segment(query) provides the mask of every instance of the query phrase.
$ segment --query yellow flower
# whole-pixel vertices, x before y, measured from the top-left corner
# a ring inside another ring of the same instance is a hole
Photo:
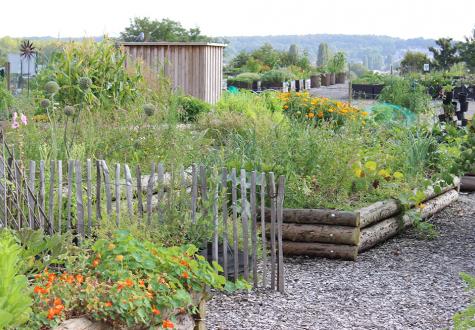
[[[121,262],[123,261],[124,257],[123,255],[117,255],[115,259],[116,261]]]

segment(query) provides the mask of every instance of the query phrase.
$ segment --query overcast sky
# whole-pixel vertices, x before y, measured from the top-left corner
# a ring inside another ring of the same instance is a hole
[[[213,36],[264,35],[293,34],[365,34],[386,35],[405,38],[422,37],[430,38],[449,37],[460,39],[469,34],[475,24],[475,0],[322,0],[165,0],[1,0],[0,36],[8,35],[15,37],[35,36],[74,37],[109,35],[115,37],[129,24],[129,19],[136,16],[146,16],[157,19],[168,18],[179,21],[187,28],[199,26],[204,34]]]

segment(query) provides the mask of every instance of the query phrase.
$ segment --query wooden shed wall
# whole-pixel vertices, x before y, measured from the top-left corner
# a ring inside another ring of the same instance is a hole
[[[223,46],[182,44],[177,45],[153,44],[124,44],[124,48],[131,58],[140,60],[150,68],[154,72],[159,72],[163,69],[164,73],[170,78],[173,87],[177,90],[181,90],[186,94],[196,97],[211,103],[216,103],[221,94],[223,71]]]

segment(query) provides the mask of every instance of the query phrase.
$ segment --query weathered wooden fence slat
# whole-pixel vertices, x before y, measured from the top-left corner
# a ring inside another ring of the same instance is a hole
[[[152,210],[152,204],[153,188],[153,184],[155,172],[155,163],[152,162],[151,169],[151,174],[150,174],[147,186],[147,206],[146,204],[147,210],[147,221],[149,225],[151,224]]]
[[[222,207],[223,229],[223,242],[222,247],[223,259],[223,263],[224,275],[227,280],[228,278],[228,208],[227,189],[227,185],[228,177],[226,168],[222,168]]]
[[[41,160],[40,163],[40,177],[39,196],[39,203],[43,210],[45,209],[45,165],[43,160]],[[44,228],[45,219],[41,214],[40,216],[40,226],[43,230]]]
[[[262,250],[262,254],[263,254],[262,258],[263,280],[263,286],[267,288],[267,248],[266,235],[265,212],[265,201],[266,181],[266,177],[265,173],[262,173],[260,183],[261,184],[260,189],[260,209],[261,213],[260,217],[261,221],[261,230]]]
[[[140,165],[137,165],[136,167],[137,187],[137,206],[139,217],[139,222],[141,218],[142,220],[143,218],[143,211],[142,192],[142,182],[141,169]]]
[[[124,168],[126,183],[126,196],[127,204],[128,214],[130,218],[133,216],[133,204],[132,198],[133,200],[132,191],[132,177],[129,166],[125,163]]]
[[[278,263],[278,291],[284,293],[284,276],[283,253],[282,231],[283,219],[284,197],[285,182],[285,178],[281,175],[278,182],[278,190],[276,200],[277,206],[276,210],[277,214],[277,225]]]
[[[72,222],[72,215],[71,211],[72,205],[72,200],[73,180],[73,171],[74,163],[71,159],[68,162],[68,182],[67,203],[67,230],[70,231],[72,227],[71,228]]]
[[[106,199],[106,212],[109,218],[112,216],[112,197],[111,188],[110,173],[106,163],[103,159],[101,162],[102,170],[104,177],[104,184]]]
[[[165,172],[164,165],[161,163],[158,164],[157,173],[157,207],[158,223],[163,223],[163,209],[164,187],[164,170]],[[172,182],[169,184],[173,184]]]
[[[246,172],[243,168],[241,171],[241,178],[240,176],[241,182],[241,214],[243,241],[243,256],[244,260],[243,264],[244,268],[244,279],[247,280],[249,279],[249,242],[248,217],[247,198],[246,194],[247,188],[246,176]]]
[[[232,186],[231,190],[232,198],[232,211],[233,233],[233,248],[234,274],[234,278],[237,278],[237,274],[239,273],[239,259],[238,240],[238,236],[237,213],[237,183],[236,170],[232,168],[231,174]]]
[[[62,175],[63,177],[62,166],[62,160],[58,160],[58,228],[57,232],[60,233],[62,232],[62,227],[63,207],[62,203],[63,193],[62,187],[63,189]]]
[[[191,201],[191,218],[192,224],[196,224],[197,201],[198,189],[198,176],[196,164],[192,164],[192,180]]]
[[[78,161],[75,162],[76,180],[76,199],[77,221],[77,226],[78,234],[83,238],[85,237],[84,218],[83,193],[82,195],[82,174],[81,163]]]
[[[101,161],[97,159],[96,164],[96,220],[98,224],[99,224],[101,217],[102,219],[101,202],[101,176],[102,172],[101,167]]]
[[[87,233],[91,235],[92,229],[92,168],[91,159],[87,159],[86,162],[86,179],[87,209],[87,229],[88,227]]]
[[[269,176],[269,193],[271,197],[271,217],[270,240],[271,265],[271,289],[275,291],[276,279],[276,242],[275,238],[276,232],[276,203],[274,198],[276,190],[274,173],[270,171]]]
[[[249,196],[250,203],[251,225],[251,233],[252,255],[252,269],[253,285],[255,289],[258,286],[257,269],[257,221],[256,198],[256,171],[252,171],[251,174],[250,198]]]
[[[55,174],[55,161],[51,159],[50,164],[50,173],[49,171],[50,179],[49,195],[48,198],[49,202],[48,211],[48,219],[50,226],[49,225],[50,233],[51,234],[52,234],[54,230],[54,196]],[[58,192],[59,195],[62,192]]]
[[[116,164],[115,177],[115,198],[116,218],[116,225],[119,226],[120,222],[120,202],[121,198],[120,193],[120,164]]]
[[[36,162],[34,161],[30,161],[29,170],[29,186],[32,193],[33,194],[28,194],[29,204],[30,204],[29,215],[29,227],[36,230],[34,221],[35,215],[34,211],[35,209],[35,203],[33,197],[35,193],[35,188],[36,166]]]

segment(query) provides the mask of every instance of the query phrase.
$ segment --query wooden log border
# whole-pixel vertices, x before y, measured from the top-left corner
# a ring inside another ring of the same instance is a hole
[[[364,252],[396,235],[406,228],[412,225],[412,221],[404,212],[402,204],[398,200],[390,199],[377,202],[353,212],[324,209],[283,209],[283,220],[282,231],[284,255],[289,256],[303,255],[317,257],[348,260],[356,260],[358,253]],[[423,219],[427,219],[458,199],[458,192],[461,181],[456,177],[453,185],[448,186],[437,192],[432,187],[425,191],[426,198],[422,207],[418,209]],[[260,216],[265,216],[267,237],[270,237],[270,225],[272,218],[271,210],[267,207]]]

